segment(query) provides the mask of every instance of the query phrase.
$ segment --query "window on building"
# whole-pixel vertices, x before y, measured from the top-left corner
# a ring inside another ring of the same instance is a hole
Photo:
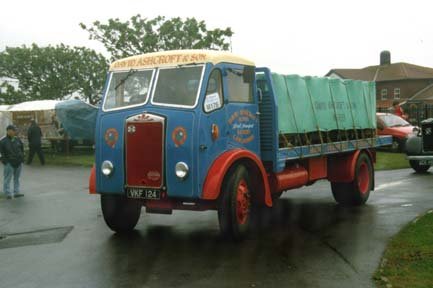
[[[387,91],[387,89],[381,89],[381,100],[387,100],[388,89]]]
[[[394,88],[394,99],[400,99],[400,88]]]

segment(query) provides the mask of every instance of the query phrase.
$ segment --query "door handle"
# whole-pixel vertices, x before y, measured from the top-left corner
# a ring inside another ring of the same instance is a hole
[[[199,148],[201,151],[205,151],[207,148],[207,146],[203,144],[202,143],[199,147]]]

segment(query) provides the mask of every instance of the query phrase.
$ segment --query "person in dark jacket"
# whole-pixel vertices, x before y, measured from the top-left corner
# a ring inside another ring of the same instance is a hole
[[[22,142],[16,135],[16,127],[12,125],[8,125],[6,129],[8,134],[0,141],[0,146],[1,160],[4,165],[4,178],[3,189],[7,199],[12,199],[14,195],[16,197],[20,197],[25,196],[19,192],[20,185],[19,178],[21,173],[22,165],[24,158],[24,147]],[[12,194],[10,188],[10,183],[13,177],[14,183],[14,187]]]
[[[36,121],[32,120],[30,126],[28,130],[29,154],[27,164],[30,165],[36,152],[38,156],[41,164],[41,165],[45,165],[45,161],[41,146],[41,142],[42,134],[41,128],[37,125]]]

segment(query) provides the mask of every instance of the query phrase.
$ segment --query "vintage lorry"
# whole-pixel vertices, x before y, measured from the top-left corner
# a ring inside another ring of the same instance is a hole
[[[408,138],[406,142],[406,153],[411,167],[418,173],[426,173],[433,164],[433,118],[422,120],[420,129],[419,127],[414,128],[414,135]]]
[[[376,135],[375,102],[375,83],[292,75],[286,76],[273,73],[267,68],[256,68],[254,62],[227,52],[196,50],[181,50],[146,54],[119,60],[111,64],[105,89],[104,99],[97,117],[96,142],[96,162],[90,177],[90,193],[100,193],[103,216],[107,225],[115,232],[126,232],[134,229],[144,205],[147,213],[162,213],[171,214],[174,209],[201,211],[210,209],[217,210],[221,233],[235,239],[243,238],[253,224],[258,206],[265,205],[270,208],[283,191],[311,184],[320,179],[329,179],[334,199],[342,205],[360,205],[365,203],[374,187],[375,147],[391,144],[391,137]]]

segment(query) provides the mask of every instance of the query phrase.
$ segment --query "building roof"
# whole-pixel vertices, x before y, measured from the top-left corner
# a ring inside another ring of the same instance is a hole
[[[54,110],[57,103],[61,102],[62,101],[52,100],[39,100],[35,101],[31,101],[19,103],[19,104],[12,105],[11,104],[7,110],[12,112],[17,111],[37,111],[50,110]]]
[[[428,100],[433,101],[433,84],[430,84],[423,89],[419,91],[415,94],[409,99],[407,100],[419,100],[423,101]]]
[[[0,105],[0,111],[7,111],[10,105]]]
[[[242,57],[237,56],[229,52],[224,51],[202,50],[173,50],[171,51],[167,51],[150,53],[129,57],[115,61],[110,66],[110,71],[114,71],[136,69],[162,67],[200,63],[211,63],[216,64],[224,62],[229,63],[233,63],[251,66],[255,66],[254,62],[251,61]]]
[[[342,78],[347,79],[352,79],[368,81],[373,81],[377,82],[386,81],[400,80],[411,79],[433,79],[433,68],[425,67],[407,63],[401,62],[399,63],[394,63],[383,65],[370,66],[360,69],[333,69],[328,72],[325,76],[329,76],[334,73]]]

